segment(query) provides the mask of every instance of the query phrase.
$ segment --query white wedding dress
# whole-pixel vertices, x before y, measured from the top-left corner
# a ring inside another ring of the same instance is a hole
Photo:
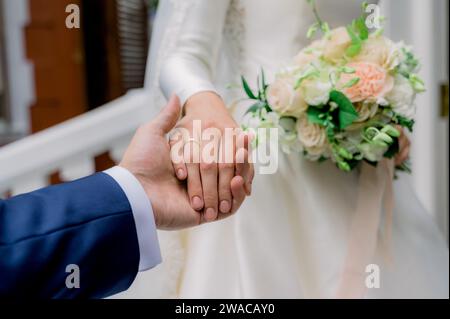
[[[275,175],[256,175],[252,193],[236,216],[218,223],[205,225],[185,232],[160,232],[160,238],[164,262],[158,269],[139,275],[133,286],[123,297],[241,298],[334,298],[339,283],[349,242],[351,222],[355,208],[359,172],[345,173],[339,170],[331,163],[311,163],[296,154],[288,156],[280,153],[279,168]],[[227,89],[228,84],[239,83],[240,74],[253,81],[262,67],[270,78],[302,48],[307,45],[306,30],[314,20],[311,10],[305,0],[163,0],[156,25],[150,62],[148,89],[152,90],[154,102],[163,105],[160,89],[167,95],[176,92],[183,101],[196,92],[213,90],[219,93],[228,105],[243,95],[241,90]],[[394,183],[395,204],[390,245],[392,260],[388,261],[377,249],[372,262],[379,266],[380,288],[367,289],[363,298],[449,298],[449,277],[448,248],[431,218],[419,202],[404,175]],[[360,1],[319,1],[320,15],[333,26],[346,24],[360,14]],[[247,105],[243,103],[232,114],[239,121]]]

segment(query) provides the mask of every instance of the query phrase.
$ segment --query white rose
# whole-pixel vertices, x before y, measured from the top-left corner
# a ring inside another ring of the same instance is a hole
[[[324,128],[320,127],[319,125],[310,123],[305,115],[303,115],[298,119],[297,124],[297,137],[300,142],[309,155],[317,158],[327,153],[328,147],[327,136]]]
[[[388,92],[385,98],[389,103],[393,110],[397,113],[409,119],[413,118],[415,114],[415,107],[414,102],[415,96],[415,92],[408,79],[407,79],[401,75],[396,75],[394,82],[394,86],[392,90]]]
[[[267,94],[267,98],[270,105],[272,109],[282,115],[298,117],[301,114],[306,111],[308,106],[304,99],[299,91],[294,89],[294,82],[293,78],[287,76],[283,76],[278,78],[268,87]]]
[[[367,102],[361,102],[356,104],[355,108],[358,113],[358,119],[354,122],[359,123],[364,122],[371,118],[375,116],[379,108],[378,104],[377,103]]]
[[[304,99],[308,105],[317,106],[326,104],[329,100],[330,92],[332,89],[332,84],[327,80],[323,81],[322,79],[316,78],[310,78],[312,79],[307,79],[303,81],[300,87],[301,92]]]
[[[306,48],[301,51],[298,55],[294,57],[294,64],[298,67],[304,67],[312,62],[317,61],[323,52],[324,42],[323,40],[316,40],[310,45]]]
[[[337,63],[343,59],[345,54],[346,49],[351,45],[351,39],[345,27],[338,27],[340,28],[333,29],[330,33],[330,37],[325,40],[323,56],[327,62]]]

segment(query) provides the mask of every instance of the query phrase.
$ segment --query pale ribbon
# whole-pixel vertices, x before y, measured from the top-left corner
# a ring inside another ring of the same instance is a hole
[[[366,291],[366,278],[368,274],[366,272],[366,267],[372,263],[377,247],[379,228],[383,207],[385,212],[385,224],[381,251],[388,263],[391,261],[390,252],[390,247],[393,207],[393,173],[394,169],[393,160],[381,160],[375,168],[367,163],[362,163],[359,179],[356,209],[350,228],[350,233],[347,254],[344,262],[344,266],[336,294],[336,298],[364,298]]]

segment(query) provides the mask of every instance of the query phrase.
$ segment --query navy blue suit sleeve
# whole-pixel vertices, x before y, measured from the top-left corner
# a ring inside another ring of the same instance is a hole
[[[135,224],[130,205],[126,196],[114,179],[106,174],[101,173],[72,182],[46,188],[4,201],[0,201],[0,297],[61,298],[103,298],[127,289],[133,281],[138,271],[139,261],[139,248]],[[71,274],[66,272],[66,267],[72,264],[78,265],[80,272],[80,287],[69,289],[66,285],[66,278]]]

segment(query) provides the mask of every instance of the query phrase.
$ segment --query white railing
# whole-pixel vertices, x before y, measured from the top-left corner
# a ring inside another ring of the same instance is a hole
[[[28,137],[0,148],[0,197],[8,192],[14,195],[30,191],[45,186],[49,183],[49,175],[58,170],[63,180],[68,181],[88,175],[95,172],[94,157],[104,152],[109,151],[114,161],[119,161],[135,130],[138,126],[151,118],[157,110],[149,102],[149,97],[145,90],[135,90],[120,98],[92,111]]]

